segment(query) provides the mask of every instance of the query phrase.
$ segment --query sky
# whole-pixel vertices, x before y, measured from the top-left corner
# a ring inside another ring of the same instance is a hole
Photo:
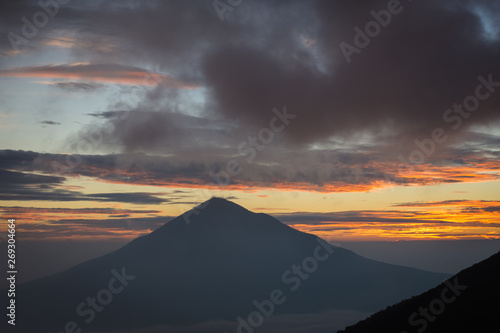
[[[66,1],[2,1],[0,7],[0,218],[18,220],[17,238],[29,240],[125,240],[146,234],[212,196],[225,197],[253,211],[266,213],[293,227],[335,241],[384,241],[500,238],[500,42],[500,3],[492,0],[394,1],[259,1]]]

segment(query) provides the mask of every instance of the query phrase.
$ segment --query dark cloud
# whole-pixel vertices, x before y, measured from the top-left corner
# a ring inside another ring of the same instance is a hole
[[[386,10],[388,1],[264,1],[256,0],[237,7],[220,20],[212,3],[205,1],[155,1],[124,4],[117,1],[74,3],[67,4],[32,43],[54,40],[56,31],[71,31],[71,57],[76,60],[91,59],[91,63],[58,64],[17,68],[1,68],[2,75],[75,76],[93,81],[56,82],[59,88],[93,90],[97,81],[130,82],[129,88],[120,90],[125,100],[134,91],[140,90],[133,105],[118,98],[110,98],[108,110],[90,113],[93,121],[67,140],[67,151],[77,152],[86,161],[66,170],[113,181],[140,182],[139,169],[148,170],[160,183],[182,178],[186,184],[208,184],[214,180],[207,174],[224,171],[228,160],[236,159],[245,171],[231,180],[239,185],[273,186],[284,181],[294,184],[308,184],[320,189],[329,184],[342,189],[342,184],[353,184],[363,191],[390,179],[397,184],[429,184],[433,178],[403,177],[397,173],[398,153],[405,152],[405,157],[416,148],[414,141],[428,139],[435,128],[443,128],[448,138],[426,161],[437,170],[441,165],[467,166],[472,155],[475,164],[500,157],[497,147],[499,138],[478,132],[478,125],[499,124],[500,93],[494,92],[456,131],[442,117],[446,110],[475,92],[479,75],[500,82],[498,25],[493,14],[500,12],[499,5],[493,1],[427,1],[401,2],[403,8],[360,53],[352,55],[352,62],[348,64],[339,46],[343,42],[354,44],[355,26],[363,28],[373,19],[371,11]],[[282,111],[284,106],[296,116],[251,163],[238,146],[270,125],[274,107]],[[37,7],[27,1],[14,5],[4,5],[4,31],[18,29],[20,21],[6,17],[28,15]],[[471,180],[466,173],[453,177],[438,175],[436,182],[450,183]],[[126,152],[119,156],[91,157],[92,153]],[[160,154],[162,158],[127,155],[138,152]],[[69,165],[63,156],[46,156],[64,165]],[[147,88],[138,87],[147,75]],[[105,167],[124,173],[105,173]],[[98,165],[99,175],[90,167]],[[132,174],[124,176],[125,170],[134,170]]]
[[[492,213],[500,213],[500,205],[496,205],[498,206],[492,206],[483,208],[484,211]],[[500,224],[499,225],[500,227]]]
[[[0,168],[28,172],[41,172],[50,174],[72,176],[86,176],[109,182],[170,187],[207,188],[214,190],[232,189],[265,188],[300,188],[305,190],[331,192],[366,191],[396,183],[401,184],[429,184],[498,179],[498,161],[481,153],[454,156],[418,167],[410,166],[414,171],[399,168],[397,163],[386,156],[371,152],[363,154],[350,152],[326,150],[293,152],[285,152],[270,148],[253,163],[249,163],[246,156],[236,155],[235,149],[213,148],[186,150],[174,151],[176,157],[155,155],[135,154],[86,155],[43,154],[15,151],[0,151],[0,156],[7,157],[0,160]],[[235,176],[228,176],[228,161],[236,161],[241,169],[240,173]],[[154,202],[158,200],[155,195],[136,193],[133,200]],[[66,200],[74,200],[74,194],[65,195],[65,193],[52,191],[52,195],[58,194]],[[451,164],[454,169],[441,170],[443,163]],[[94,197],[95,200],[106,200],[101,197]],[[172,198],[183,197],[175,193]],[[123,196],[120,200],[129,200]],[[486,168],[492,172],[485,173]]]
[[[167,153],[179,150],[212,147],[222,142],[226,139],[235,137],[236,127],[230,121],[205,118],[182,114],[174,110],[169,112],[165,111],[133,110],[135,111],[107,111],[88,114],[91,116],[106,120],[98,130],[92,125],[85,129],[72,140],[76,142],[92,135],[97,132],[102,136],[102,144],[111,147],[115,147],[117,142],[125,152],[137,152],[142,151]]]
[[[173,148],[229,145],[236,146],[241,140],[237,134],[258,130],[269,125],[273,108],[281,108],[286,105],[290,113],[297,115],[297,121],[292,121],[281,136],[290,139],[272,142],[276,147],[319,144],[329,144],[332,138],[341,138],[346,142],[359,142],[367,134],[380,152],[411,152],[415,147],[414,140],[429,138],[434,128],[443,128],[449,139],[436,150],[467,139],[464,133],[477,125],[498,120],[499,94],[495,93],[456,130],[442,118],[445,111],[475,92],[479,75],[500,82],[499,52],[498,41],[492,32],[499,26],[487,17],[499,12],[498,3],[487,1],[402,2],[403,10],[358,54],[352,54],[352,63],[348,64],[339,46],[343,42],[354,44],[355,26],[363,28],[373,18],[369,11],[379,11],[387,8],[387,1],[331,2],[333,1],[255,1],[238,6],[221,22],[212,4],[205,1],[165,1],[119,7],[115,1],[70,6],[58,16],[59,23],[70,29],[83,24],[86,28],[76,36],[95,46],[85,47],[73,46],[72,50],[77,57],[91,55],[97,62],[112,58],[117,63],[146,62],[155,66],[154,72],[161,72],[185,82],[195,82],[205,89],[197,93],[199,101],[160,84],[144,93],[141,101],[126,118],[111,117],[112,110],[101,113],[102,129],[114,129],[109,133],[108,148],[132,152],[140,151],[170,153]],[[102,70],[126,69],[128,65],[85,65],[86,70],[98,66]],[[108,41],[111,50],[101,50],[103,41]],[[199,116],[186,116],[193,108]],[[193,128],[193,121],[205,123]]]
[[[431,207],[448,206],[452,206],[458,204],[467,202],[467,200],[445,200],[443,201],[418,202],[414,202],[404,203],[395,204],[392,206],[397,207]]]
[[[171,201],[168,199],[160,198],[152,194],[148,193],[133,192],[131,193],[102,193],[89,195],[90,198],[94,199],[94,198],[98,201],[102,200],[107,201],[111,201],[127,203],[144,204],[159,204]],[[160,192],[156,194],[161,194]]]
[[[0,55],[5,56],[12,55],[13,48],[7,35],[11,32],[22,36],[22,30],[23,21],[21,20],[23,16],[32,15],[38,10],[36,3],[28,0],[19,0],[21,1],[9,2],[0,2],[0,20],[2,23],[0,26],[1,35],[0,50]],[[34,47],[29,44],[27,45],[23,45],[25,49]]]
[[[60,230],[65,230],[64,226],[72,228],[76,226],[91,227],[92,229],[97,228],[104,230],[134,230],[147,231],[151,232],[169,221],[172,217],[164,216],[159,217],[129,218],[118,218],[102,220],[98,219],[65,219],[49,221],[43,225],[45,225],[52,229],[52,225],[61,228]],[[40,226],[37,227],[38,231]]]
[[[404,9],[360,54],[354,54],[352,64],[347,64],[339,46],[342,41],[353,44],[355,26],[362,27],[372,19],[369,11],[387,9],[387,1],[364,1],[348,2],[320,1],[315,3],[320,26],[315,37],[317,50],[326,61],[322,72],[310,67],[303,59],[288,58],[273,54],[272,48],[266,49],[250,45],[238,45],[217,48],[204,59],[203,72],[218,111],[233,119],[242,119],[264,126],[269,122],[271,108],[286,104],[291,113],[298,114],[297,120],[283,133],[296,141],[308,143],[325,140],[330,136],[348,136],[369,129],[375,136],[381,131],[389,131],[400,137],[407,137],[409,142],[429,136],[435,127],[445,128],[450,135],[454,132],[443,119],[443,113],[455,103],[462,103],[467,96],[474,94],[479,74],[486,78],[491,74],[495,82],[500,82],[500,67],[497,60],[500,55],[498,41],[484,40],[482,20],[473,10],[475,2],[429,2],[403,3]],[[500,94],[496,93],[489,99],[481,103],[480,109],[467,119],[460,131],[477,124],[485,124],[498,118]],[[484,6],[493,5],[485,2]]]
[[[11,201],[88,201],[117,202],[141,204],[162,204],[170,200],[156,196],[164,193],[157,193],[157,195],[150,193],[137,192],[121,193],[106,193],[86,194],[76,191],[68,190],[59,187],[65,182],[65,177],[60,177],[41,175],[31,173],[0,170],[0,200]]]
[[[471,213],[489,212],[491,213],[499,211],[500,205],[500,201],[488,200],[444,200],[442,201],[416,202],[396,204],[392,205],[395,207],[413,207],[417,208],[428,207],[452,207],[454,206],[461,207],[462,212]]]
[[[45,120],[47,121],[43,121],[39,122],[42,124],[49,125],[61,125],[61,123],[53,121]]]
[[[114,228],[100,228],[97,222],[94,226],[83,227],[76,224],[59,224],[31,223],[19,228],[20,232],[18,237],[24,240],[49,240],[55,238],[71,238],[77,236],[81,238],[88,237],[106,237],[107,239],[122,238],[125,236],[132,237],[137,237],[141,230],[136,230],[128,229],[125,223],[123,223],[123,228],[116,227]],[[149,233],[151,229],[145,228],[144,233]],[[120,232],[120,231],[130,231],[127,233]]]
[[[170,79],[176,84],[152,83],[156,88],[145,93],[138,109],[124,120],[108,120],[104,126],[114,125],[113,145],[126,151],[158,151],[190,138],[186,133],[194,133],[190,122],[179,121],[177,106],[193,102],[191,98],[173,91],[194,82],[205,89],[199,93],[205,101],[183,106],[183,110],[196,108],[202,119],[210,115],[206,125],[196,129],[198,141],[222,143],[220,133],[213,135],[212,118],[225,118],[239,130],[268,126],[272,109],[286,107],[298,118],[282,134],[296,145],[323,143],[334,136],[356,141],[361,133],[370,134],[381,150],[399,148],[410,152],[414,147],[414,140],[428,138],[436,127],[445,129],[449,139],[441,148],[464,138],[463,133],[474,126],[498,120],[499,94],[495,93],[456,130],[451,129],[452,123],[442,120],[446,110],[475,92],[478,75],[500,81],[498,22],[494,19],[500,11],[498,2],[482,0],[401,2],[402,10],[357,54],[352,54],[352,62],[348,64],[339,45],[343,42],[354,45],[355,26],[364,29],[367,22],[373,20],[371,11],[378,12],[387,8],[387,0],[346,2],[322,0],[312,1],[258,1],[246,2],[225,15],[225,20],[221,21],[211,1],[154,1],[124,5],[115,1],[66,4],[37,39],[41,42],[54,37],[54,28],[76,31],[71,50],[74,58],[93,58],[93,64],[39,66],[35,68],[3,70],[4,75],[20,72],[47,74],[89,76],[100,79],[95,73],[107,73],[108,79],[137,81],[129,75],[136,72],[148,74],[143,68],[126,64],[143,63],[153,64],[155,74]],[[27,1],[4,6],[4,31],[19,29],[21,21],[12,18],[31,14],[37,7]],[[65,89],[94,90],[87,83],[69,82],[55,85]],[[235,142],[234,132],[226,140]]]
[[[7,219],[14,217],[25,222],[19,226],[20,230],[19,236],[23,239],[33,239],[58,237],[89,236],[107,235],[111,237],[136,237],[140,234],[151,232],[173,218],[169,216],[157,216],[161,211],[153,210],[119,209],[115,208],[54,208],[20,207],[4,207],[0,208],[0,215]],[[147,205],[151,202],[145,202]]]
[[[46,213],[67,214],[116,214],[118,213],[125,214],[121,217],[127,217],[130,215],[125,213],[129,213],[148,214],[159,213],[159,211],[153,210],[136,210],[128,209],[106,208],[51,208],[29,207],[21,207],[17,206],[5,207],[5,206],[0,208],[0,209],[5,215],[12,214],[22,214],[41,213],[48,214]],[[115,217],[120,217],[120,215],[116,215]]]
[[[110,119],[116,118],[119,117],[125,117],[125,115],[123,115],[129,111],[99,111],[101,112],[88,113],[87,115],[97,118]]]
[[[45,175],[29,174],[22,173],[5,170],[0,170],[0,180],[1,188],[9,190],[15,190],[19,187],[26,186],[53,185],[62,184],[66,180],[62,177],[48,176]]]
[[[51,86],[62,89],[67,91],[76,92],[82,91],[87,92],[91,92],[102,89],[106,86],[104,85],[99,83],[89,82],[56,82],[51,84]]]
[[[383,211],[382,215],[380,211],[345,211],[341,212],[319,213],[310,213],[298,212],[282,214],[270,214],[284,223],[291,225],[298,224],[303,224],[320,226],[326,223],[343,223],[347,222],[360,223],[381,223],[396,224],[419,223],[427,223],[439,225],[452,225],[453,222],[442,220],[431,220],[433,221],[422,219],[427,214],[419,212],[417,215],[415,212],[399,211]],[[335,227],[327,226],[327,230],[340,230]],[[395,218],[389,217],[383,214],[392,214],[399,216]],[[376,228],[381,228],[377,224]],[[385,228],[390,228],[390,226],[385,226]],[[416,216],[416,218],[411,217]]]

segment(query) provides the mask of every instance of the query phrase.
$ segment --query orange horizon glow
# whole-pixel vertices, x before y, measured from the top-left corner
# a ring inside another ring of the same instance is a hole
[[[474,200],[450,200],[437,202],[422,202],[397,205],[392,210],[335,212],[333,216],[352,216],[350,221],[327,219],[310,223],[296,222],[287,224],[295,229],[316,235],[323,238],[347,241],[388,240],[500,239],[500,201]],[[15,216],[18,221],[22,221],[18,228],[20,238],[33,240],[48,239],[118,239],[132,239],[150,233],[171,219],[160,210],[137,210],[121,208],[85,208],[79,209],[61,208],[7,207],[0,207],[0,214],[6,218]],[[128,228],[119,226],[111,228],[98,225],[116,221],[125,224],[135,218],[147,219],[149,217],[160,218],[161,222],[152,221],[137,229],[130,224]],[[303,213],[285,213],[273,212],[273,215],[290,216]]]
[[[500,162],[484,162],[477,161],[477,165],[435,167],[430,164],[415,166],[413,170],[396,175],[394,183],[378,179],[368,180],[364,183],[328,182],[320,185],[306,182],[294,182],[277,179],[266,182],[253,181],[233,176],[229,185],[221,186],[211,181],[207,176],[195,175],[189,178],[174,174],[167,177],[153,172],[118,168],[108,169],[95,165],[82,164],[65,175],[66,181],[62,184],[55,185],[53,189],[82,191],[82,195],[108,191],[145,192],[170,202],[170,195],[180,189],[189,193],[179,199],[179,205],[160,204],[106,203],[91,200],[66,202],[54,202],[18,201],[15,194],[0,207],[0,215],[6,218],[14,218],[24,221],[20,228],[19,237],[27,239],[132,239],[151,232],[173,217],[180,215],[195,205],[216,196],[227,195],[245,199],[240,204],[256,212],[266,212],[283,218],[291,227],[328,239],[340,239],[344,241],[367,240],[496,239],[500,238],[500,201],[490,200],[455,199],[466,195],[451,195],[450,193],[463,193],[464,184],[478,184],[477,188],[484,190],[486,181],[492,183],[489,187],[490,198],[496,198],[500,166]],[[445,200],[419,201],[423,194],[410,196],[409,201],[390,192],[401,192],[410,188],[413,193],[418,193],[427,186],[432,189],[441,186],[436,184],[445,184],[450,187],[449,192],[437,197]],[[336,197],[343,195],[352,203],[341,207],[328,211],[328,200],[318,206],[320,196]],[[393,164],[377,162],[371,166],[379,170],[384,170],[390,174],[398,170]],[[365,194],[382,203],[375,205],[356,201]],[[297,200],[293,203],[281,206],[280,198],[294,192],[296,199],[289,196],[284,200]],[[318,218],[308,221],[307,216],[322,213],[324,217],[319,223]],[[304,216],[305,221],[297,221],[289,217],[295,214]],[[315,198],[304,203],[300,198]],[[266,200],[263,205],[257,200]],[[25,207],[32,202],[34,207]],[[167,189],[176,189],[168,193]]]

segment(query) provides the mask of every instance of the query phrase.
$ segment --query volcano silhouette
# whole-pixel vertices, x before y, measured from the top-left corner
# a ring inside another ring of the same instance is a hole
[[[364,258],[348,250],[328,244],[316,236],[296,230],[265,214],[251,212],[240,206],[224,199],[214,198],[172,220],[148,235],[135,239],[120,249],[57,274],[18,286],[16,332],[23,328],[30,332],[63,332],[66,325],[76,333],[78,328],[85,332],[167,325],[188,325],[216,320],[237,321],[238,317],[246,319],[248,314],[257,309],[255,304],[270,299],[273,291],[282,293],[273,307],[273,314],[295,314],[312,313],[333,309],[345,309],[375,311],[424,291],[442,282],[448,275],[428,272],[407,267],[387,264]],[[97,307],[90,306],[93,297]]]

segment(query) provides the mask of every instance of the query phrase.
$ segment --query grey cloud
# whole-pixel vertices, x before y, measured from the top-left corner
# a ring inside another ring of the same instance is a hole
[[[49,125],[61,125],[61,123],[53,121],[45,120],[47,121],[43,121],[39,122],[42,124]]]
[[[498,43],[484,40],[481,19],[471,11],[472,1],[451,6],[451,2],[428,2],[404,3],[405,9],[359,54],[354,54],[352,64],[347,64],[339,47],[342,40],[353,44],[354,26],[364,26],[371,18],[370,11],[387,8],[387,1],[363,1],[349,2],[319,1],[315,3],[321,24],[316,38],[320,53],[329,61],[321,73],[307,66],[299,59],[284,59],[272,53],[272,48],[265,49],[249,45],[218,48],[204,59],[204,74],[218,110],[229,117],[264,125],[269,119],[269,109],[286,103],[291,113],[297,114],[300,121],[291,124],[284,134],[299,142],[309,143],[324,140],[332,135],[348,136],[368,129],[375,135],[385,130],[394,132],[402,142],[412,145],[413,139],[427,137],[435,127],[447,128],[449,136],[455,133],[443,119],[443,113],[455,103],[462,103],[467,96],[473,95],[480,75],[486,78],[492,72],[494,81],[500,82],[499,52]],[[496,93],[489,99],[481,103],[480,109],[464,122],[462,130],[497,119],[500,94]]]
[[[159,213],[159,211],[153,210],[135,210],[127,209],[105,208],[51,208],[29,207],[23,207],[15,206],[5,207],[5,206],[0,208],[0,209],[4,214],[27,213],[52,213],[85,214],[111,214],[119,212],[121,213],[135,213],[148,214]],[[129,216],[129,214],[124,215]]]
[[[126,203],[145,204],[159,204],[171,201],[168,199],[160,198],[154,195],[149,193],[132,192],[130,193],[101,193],[89,195],[88,196],[90,200],[94,199],[98,201],[100,200],[109,201],[113,201]]]
[[[131,111],[106,111],[88,114],[95,118],[104,120],[97,132],[103,136],[102,142],[104,146],[115,147],[116,143],[126,152],[154,152],[167,153],[183,149],[203,148],[215,146],[227,140],[232,143],[236,132],[236,126],[229,121],[220,119],[211,119],[187,115],[177,112],[138,110]],[[80,140],[93,135],[96,131],[94,124],[82,130],[72,141],[76,143]]]
[[[103,88],[105,85],[103,84],[91,82],[56,82],[50,85],[67,91],[76,92],[80,91],[89,92],[95,91]]]
[[[401,178],[399,172],[390,156],[373,153],[362,153],[339,151],[315,151],[285,152],[272,148],[253,163],[248,163],[245,156],[237,155],[235,149],[223,148],[189,149],[172,151],[172,156],[136,154],[84,155],[37,154],[31,152],[9,151],[0,151],[0,155],[7,157],[0,160],[0,168],[31,172],[36,171],[57,175],[62,170],[66,176],[82,175],[108,181],[140,185],[201,187],[209,185],[216,186],[219,181],[224,182],[228,161],[236,161],[241,168],[241,173],[229,179],[231,185],[271,188],[284,184],[306,186],[311,190],[339,192],[352,190],[356,187],[358,191],[366,190],[383,182],[416,183],[456,182],[466,180],[455,175],[449,176],[433,176],[427,180],[420,178]],[[479,173],[482,165],[495,161],[479,153],[463,155],[459,158],[446,159],[446,163],[451,163],[457,168],[464,167],[471,173],[470,168],[477,166]],[[438,170],[443,161],[436,161],[436,165],[430,165],[426,168]],[[155,197],[144,200],[156,201]],[[176,193],[172,198],[180,197]],[[137,197],[139,201],[144,199]]]
[[[295,146],[324,142],[333,136],[355,141],[359,133],[370,132],[374,141],[385,139],[378,149],[414,149],[413,140],[429,137],[435,127],[445,128],[449,137],[447,144],[463,139],[464,132],[475,125],[498,121],[499,93],[480,103],[480,108],[456,131],[450,130],[451,124],[443,121],[443,113],[455,103],[462,103],[464,98],[474,93],[479,75],[486,77],[491,73],[495,81],[500,81],[499,38],[486,38],[484,20],[500,12],[498,2],[483,0],[402,2],[404,9],[358,54],[354,54],[352,63],[347,65],[339,45],[342,41],[353,44],[355,26],[363,27],[372,17],[370,12],[387,8],[386,0],[345,2],[318,0],[314,1],[258,1],[246,2],[232,11],[222,23],[210,1],[153,1],[125,6],[115,1],[69,4],[56,16],[55,27],[78,31],[77,37],[90,44],[71,48],[75,56],[90,56],[101,63],[110,59],[117,63],[134,63],[139,61],[157,65],[159,70],[184,82],[201,82],[206,90],[207,102],[189,105],[210,116],[223,117],[241,129],[258,128],[268,125],[272,108],[287,105],[290,112],[299,116],[283,133]],[[178,141],[188,140],[188,144],[195,144],[185,132],[191,129],[183,122],[173,122],[172,109],[191,100],[172,93],[172,89],[160,85],[145,94],[139,110],[148,112],[132,114],[128,121],[113,121],[121,131],[113,132],[113,144],[127,151],[168,149]],[[197,135],[200,141],[224,142],[211,128],[198,128]],[[26,1],[20,5],[5,5],[5,13],[19,15],[34,10]],[[9,29],[20,23],[11,19],[5,24]],[[107,70],[119,65],[92,65]],[[498,24],[492,19],[488,29],[498,29]],[[130,139],[136,135],[137,143]]]
[[[5,170],[0,170],[0,184],[2,185],[2,189],[6,189],[15,190],[18,186],[33,185],[47,185],[62,184],[65,179],[63,177],[47,176],[46,175],[28,174],[22,173]]]
[[[298,212],[282,214],[270,214],[284,223],[291,225],[298,224],[304,224],[320,226],[325,223],[337,223],[354,222],[365,223],[369,222],[382,223],[388,223],[395,224],[398,228],[397,224],[418,223],[430,223],[434,224],[451,225],[455,223],[443,220],[426,220],[422,219],[405,217],[405,215],[411,214],[411,212],[403,211],[384,211],[384,213],[394,213],[402,216],[398,218],[382,217],[378,217],[381,211],[343,211],[341,212],[319,213],[312,213]],[[334,230],[336,227],[325,226],[325,228]],[[425,213],[419,212],[419,216],[425,215]],[[377,228],[381,226],[373,226]]]
[[[166,1],[136,6],[133,10],[125,7],[117,8],[111,3],[103,13],[89,18],[95,8],[91,6],[81,13],[85,19],[100,27],[109,38],[117,38],[118,45],[129,60],[135,57],[145,58],[180,76],[202,82],[206,88],[208,102],[196,106],[211,116],[221,116],[242,128],[261,128],[267,125],[273,108],[287,105],[289,111],[299,117],[283,133],[295,146],[323,142],[333,136],[356,142],[360,133],[369,132],[381,151],[397,148],[410,152],[414,147],[413,140],[428,138],[434,128],[444,128],[449,138],[446,145],[464,139],[464,132],[475,125],[498,120],[499,93],[481,103],[480,108],[455,132],[442,116],[446,110],[473,93],[478,83],[477,77],[493,74],[493,81],[500,81],[498,40],[485,40],[483,24],[475,9],[479,6],[498,13],[498,5],[490,1],[457,1],[403,3],[404,11],[393,17],[391,23],[347,64],[339,46],[341,42],[353,43],[355,25],[362,27],[372,18],[369,11],[386,9],[387,1],[334,2],[330,1],[288,2],[284,5],[278,1],[256,1],[242,5],[228,15],[227,20],[220,22],[211,4],[202,2]],[[122,131],[113,133],[114,143],[128,151],[140,150],[159,151],[186,139],[185,132],[190,127],[182,122],[171,122],[170,107],[187,101],[179,96],[171,98],[171,91],[158,88],[145,96],[141,110],[150,112],[132,114],[130,120],[115,123]],[[213,137],[213,131],[199,129],[196,135],[204,141],[225,142]],[[149,108],[153,100],[158,107],[158,100],[164,100],[163,108],[155,109]],[[111,27],[120,31],[119,37],[112,31]],[[306,45],[301,39],[310,40]],[[133,44],[134,50],[126,49]]]
[[[100,237],[104,236],[108,239],[112,240],[114,238],[119,239],[123,237],[123,233],[116,233],[117,229],[111,229],[100,228],[95,226],[86,228],[75,232],[74,226],[69,225],[39,224],[34,223],[21,228],[22,232],[19,237],[24,240],[31,239],[37,240],[50,239],[56,235],[63,238],[70,238],[76,236],[82,237],[89,236]],[[147,227],[144,232],[147,233]]]
[[[24,172],[17,172],[4,170],[0,170],[0,200],[11,201],[88,201],[119,202],[141,204],[158,204],[168,202],[168,199],[161,198],[154,194],[150,193],[135,192],[121,193],[108,193],[86,194],[76,191],[67,190],[59,188],[64,182],[65,178],[59,177],[40,175]],[[164,193],[158,193],[159,196]]]
[[[46,225],[66,226],[80,226],[104,229],[131,230],[153,231],[163,225],[171,219],[171,217],[165,216],[161,216],[157,217],[131,218],[118,218],[102,220],[98,219],[64,219],[53,221],[47,221]]]

